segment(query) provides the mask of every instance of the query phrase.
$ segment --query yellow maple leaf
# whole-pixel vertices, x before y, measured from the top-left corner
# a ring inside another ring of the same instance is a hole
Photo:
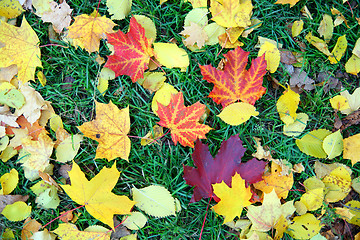
[[[107,18],[102,16],[95,10],[92,14],[88,15],[87,14],[83,14],[74,18],[75,22],[69,27],[69,32],[68,37],[73,39],[73,45],[77,47],[78,46],[85,49],[89,52],[94,52],[99,51],[100,39],[106,39],[106,33],[114,33],[113,28],[116,24],[111,20]]]
[[[219,214],[224,216],[224,223],[230,222],[236,217],[240,218],[244,207],[248,207],[251,203],[249,200],[251,199],[252,195],[250,187],[245,188],[245,180],[241,178],[241,177],[237,172],[232,178],[231,188],[223,181],[220,183],[212,184],[214,191],[215,195],[221,199],[218,204],[212,207],[215,212]]]
[[[0,42],[6,45],[0,49],[0,68],[7,67],[11,65],[16,64],[18,68],[18,79],[24,83],[30,80],[34,80],[34,76],[36,67],[42,67],[40,59],[41,54],[39,47],[39,40],[36,34],[31,27],[24,17],[22,23],[20,27],[16,27],[5,22],[0,22]]]
[[[108,225],[114,230],[113,215],[116,214],[130,214],[130,211],[135,203],[125,196],[120,196],[111,192],[118,180],[120,173],[116,168],[116,164],[115,162],[111,168],[104,168],[94,177],[89,182],[78,165],[74,161],[71,171],[69,171],[69,176],[71,181],[71,185],[63,185],[61,186],[70,198],[75,202],[82,205],[85,205],[86,210],[95,218]]]
[[[246,28],[252,24],[250,19],[252,12],[253,6],[251,0],[245,0],[241,1],[237,0],[211,0],[210,3],[211,7],[210,8],[213,18],[211,19],[221,26],[226,27],[241,27]]]
[[[131,142],[127,135],[130,130],[130,126],[129,107],[120,110],[110,100],[110,104],[105,104],[96,102],[96,119],[92,121],[87,122],[77,128],[86,136],[90,138],[99,142],[95,158],[105,158],[109,160],[113,160],[115,158],[120,157],[123,159],[128,160],[129,155],[131,146]]]

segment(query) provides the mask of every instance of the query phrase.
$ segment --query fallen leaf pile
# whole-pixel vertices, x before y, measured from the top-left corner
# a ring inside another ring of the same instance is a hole
[[[357,28],[360,21],[354,14],[359,5],[349,3],[353,19],[348,19],[335,7],[321,15],[309,10],[304,3],[296,20],[283,26],[285,35],[275,39],[268,38],[261,32],[261,4],[251,0],[188,0],[187,6],[193,8],[187,12],[180,32],[164,41],[164,27],[159,25],[159,17],[151,13],[134,15],[132,0],[108,0],[86,14],[83,9],[72,9],[73,2],[45,0],[0,0],[0,158],[3,165],[0,178],[0,213],[5,227],[0,224],[1,239],[137,239],[137,234],[148,234],[151,230],[145,228],[159,218],[182,219],[184,211],[189,211],[189,203],[203,204],[202,199],[207,198],[212,211],[221,216],[222,223],[241,239],[282,239],[285,235],[295,239],[324,239],[332,228],[332,222],[327,222],[328,212],[339,222],[360,226],[360,202],[356,200],[360,191],[360,180],[355,166],[360,160],[360,89],[358,81],[350,94],[349,82],[343,83],[327,68],[316,77],[307,69],[309,52],[321,52],[322,60],[334,69],[345,69],[346,75],[355,78],[360,72],[360,37],[349,34],[338,34],[338,28]],[[45,77],[51,69],[47,61],[53,57],[44,48],[59,47],[65,51],[84,51],[98,68],[98,76],[85,76],[95,81],[92,99],[95,106],[92,113],[79,113],[81,126],[63,122],[61,104],[54,110],[50,101],[46,101],[31,81],[44,88],[52,82]],[[163,182],[142,169],[140,174],[122,174],[118,169],[132,168],[139,155],[134,146],[148,150],[166,164],[158,166],[149,160],[148,164],[168,172],[167,164],[174,159],[164,159],[161,151],[184,151],[183,167],[174,166],[181,169],[183,185],[165,188]],[[307,108],[308,95],[324,105],[334,115],[324,116],[334,122],[332,128],[316,122],[321,114]],[[301,163],[289,153],[280,153],[268,146],[273,141],[278,145],[278,135],[295,146],[297,152],[311,161]],[[149,117],[144,136],[131,136],[132,128],[138,128],[138,118]],[[203,85],[207,92],[196,89],[189,92],[185,84],[194,84],[187,78],[197,71],[199,75],[197,81]],[[300,0],[279,0],[270,4],[282,9],[298,8]],[[36,26],[47,22],[49,31],[54,37],[49,44],[43,45],[43,37]],[[271,131],[262,127],[268,113],[278,120]],[[213,59],[206,59],[207,51],[215,48],[226,52]],[[55,218],[46,222],[38,214],[31,214],[38,208]],[[23,222],[20,236],[13,235],[19,227],[9,228],[11,222]],[[129,96],[121,81],[137,90],[137,96]],[[113,237],[120,228],[126,229],[122,237]],[[282,43],[285,37],[291,39],[292,47]],[[134,101],[140,101],[147,107],[140,109]],[[185,182],[192,195],[184,194]],[[117,93],[112,90],[114,84],[121,85]],[[226,134],[218,135],[223,126],[227,127]],[[192,58],[203,53],[203,61]],[[287,156],[287,159],[275,159],[274,155]],[[27,20],[29,15],[36,19],[36,23]],[[121,224],[115,215],[123,215]],[[129,178],[135,183],[131,186],[126,182]],[[108,98],[120,95],[114,102]],[[87,161],[92,161],[95,167],[88,166]],[[257,44],[246,46],[253,39]],[[202,100],[195,102],[192,94]],[[252,136],[255,131],[262,139]],[[167,0],[160,0],[164,8]],[[26,191],[27,195],[14,194]],[[261,129],[271,132],[265,135]]]

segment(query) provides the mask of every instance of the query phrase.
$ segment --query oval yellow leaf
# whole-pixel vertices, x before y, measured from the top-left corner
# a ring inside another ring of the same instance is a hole
[[[175,201],[168,190],[161,186],[151,185],[151,186],[140,189],[133,188],[132,191],[133,196],[133,200],[136,202],[135,206],[144,211],[148,214],[152,216],[159,217],[164,217],[172,215],[176,215],[175,212]]]
[[[331,54],[328,58],[331,64],[335,64],[339,62],[344,54],[347,48],[347,42],[346,35],[342,35],[344,36],[339,37],[335,46],[331,53]]]
[[[277,47],[273,44],[267,41],[265,42],[260,47],[260,49],[258,53],[258,56],[262,56],[265,52],[265,59],[267,63],[267,68],[265,68],[271,72],[269,73],[274,73],[277,69],[279,65],[280,61],[280,53]]]
[[[348,101],[344,96],[338,95],[330,99],[330,103],[333,109],[339,110],[342,111],[350,108]]]
[[[277,106],[277,110],[280,116],[280,119],[287,125],[294,123],[294,122],[297,117],[296,110],[297,112],[298,105],[300,101],[300,95],[291,90],[289,86],[288,88],[278,100],[276,106]]]
[[[346,72],[351,74],[356,75],[360,72],[360,58],[353,54],[348,60],[345,65]]]
[[[331,16],[327,14],[324,14],[323,17],[322,21],[320,23],[318,30],[319,35],[324,38],[325,41],[328,42],[331,40],[333,34],[334,26],[333,21]]]
[[[343,158],[351,160],[352,164],[353,165],[358,162],[360,161],[360,150],[359,152],[360,146],[360,134],[356,134],[343,140],[344,149]]]
[[[303,29],[303,24],[305,23],[301,20],[297,20],[299,21],[294,21],[293,25],[292,26],[292,37],[295,37],[299,35]]]
[[[145,37],[149,39],[152,39],[152,41],[155,41],[157,33],[155,25],[153,21],[149,18],[145,16],[141,15],[135,15],[133,16],[137,21],[145,30]]]
[[[135,211],[130,213],[132,214],[129,216],[125,216],[123,221],[122,224],[123,225],[129,229],[132,230],[138,230],[144,227],[147,222],[147,219],[145,215],[140,212]]]
[[[0,191],[0,195],[7,195],[11,193],[16,187],[18,183],[19,177],[18,178],[18,173],[16,169],[11,169],[9,173],[6,173],[0,177],[0,183],[2,188]]]
[[[164,83],[160,89],[156,92],[153,98],[151,107],[153,112],[153,113],[157,115],[158,106],[158,102],[159,103],[165,106],[168,106],[170,102],[172,94],[177,94],[178,92],[173,86],[167,83]]]
[[[2,214],[9,220],[12,221],[22,221],[29,217],[31,213],[31,206],[28,206],[25,202],[19,201],[18,201],[14,203],[6,206],[5,207],[1,213]]]
[[[259,114],[254,106],[248,103],[242,102],[238,102],[231,104],[224,108],[221,113],[217,116],[221,118],[224,122],[230,125],[235,126],[239,125],[245,122],[250,119],[251,116],[256,116]]]
[[[343,138],[340,132],[340,130],[337,131],[331,134],[326,137],[325,138],[323,142],[323,148],[326,153],[327,154],[329,159],[332,159],[340,155],[342,155],[341,154],[343,150]]]
[[[156,58],[161,64],[168,68],[181,68],[182,71],[185,71],[189,64],[189,58],[187,52],[183,49],[178,47],[176,44],[172,43],[155,43],[153,44],[156,57]]]
[[[206,45],[213,45],[218,43],[219,42],[218,37],[223,34],[225,33],[225,28],[221,26],[214,22],[209,24],[204,27],[204,31],[205,31],[208,37],[208,38],[205,42]]]

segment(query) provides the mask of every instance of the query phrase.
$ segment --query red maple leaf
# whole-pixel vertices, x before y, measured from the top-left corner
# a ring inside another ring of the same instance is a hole
[[[249,52],[246,52],[239,47],[223,55],[226,59],[224,69],[222,70],[218,70],[210,65],[200,66],[203,78],[209,82],[214,84],[214,88],[209,95],[217,104],[220,104],[224,107],[238,100],[254,105],[256,100],[257,100],[266,92],[266,88],[262,87],[263,77],[266,72],[266,66],[267,66],[264,55],[253,60],[250,68],[246,71],[246,64],[247,66]]]
[[[160,118],[158,124],[171,130],[171,136],[175,146],[179,140],[180,145],[194,147],[194,142],[198,139],[206,139],[205,134],[211,130],[211,127],[204,124],[200,124],[199,121],[200,117],[204,114],[205,110],[205,106],[199,102],[187,107],[184,106],[184,101],[182,92],[172,95],[170,103],[167,107],[159,103],[157,113]]]
[[[143,27],[138,23],[133,16],[130,20],[130,27],[129,32],[125,34],[119,30],[116,33],[108,34],[107,37],[109,43],[114,46],[114,54],[109,56],[107,61],[104,67],[106,67],[114,71],[116,77],[122,75],[127,75],[131,77],[133,83],[139,79],[143,78],[144,71],[148,68],[148,66],[150,59],[154,54],[153,50],[151,47],[151,41],[145,37],[145,31]]]
[[[215,158],[212,157],[210,153],[207,145],[198,140],[196,143],[192,157],[196,168],[189,166],[184,166],[184,173],[183,177],[188,185],[194,186],[194,190],[192,198],[190,202],[195,202],[201,200],[201,198],[207,198],[211,197],[217,201],[221,200],[213,193],[212,184],[219,183],[223,181],[230,187],[231,180],[235,173],[239,173],[244,180],[249,184],[257,182],[262,180],[262,176],[266,163],[263,161],[259,161],[255,158],[245,163],[241,163],[241,160],[246,150],[242,145],[242,141],[240,140],[238,135],[234,135],[227,140],[222,142],[221,146]]]

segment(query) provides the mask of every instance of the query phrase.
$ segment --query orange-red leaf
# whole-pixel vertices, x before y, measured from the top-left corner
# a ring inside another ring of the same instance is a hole
[[[202,66],[200,64],[201,71],[203,78],[209,82],[214,84],[214,88],[209,95],[216,103],[220,104],[224,107],[239,100],[254,105],[256,101],[266,92],[266,88],[262,87],[263,77],[266,72],[266,66],[267,66],[264,55],[253,60],[250,68],[246,71],[246,64],[247,66],[249,52],[246,52],[239,47],[223,55],[226,59],[224,70],[218,70],[210,65]]]
[[[136,83],[137,79],[143,78],[144,71],[148,68],[148,66],[150,59],[154,54],[153,50],[151,47],[151,41],[145,37],[145,31],[143,27],[138,23],[133,16],[130,20],[130,27],[129,32],[125,34],[119,30],[118,32],[111,34],[107,35],[109,43],[114,46],[114,55],[108,56],[108,60],[105,66],[115,72],[116,77],[122,75],[127,75],[131,77],[132,81]]]
[[[158,109],[157,113],[160,118],[160,122],[157,123],[160,125],[169,128],[171,132],[172,139],[176,145],[179,140],[181,145],[186,146],[194,147],[194,142],[198,139],[206,139],[205,134],[211,130],[209,126],[199,123],[200,117],[204,114],[205,110],[205,105],[198,102],[188,107],[184,107],[184,101],[182,92],[173,95],[172,96],[169,106],[165,106],[159,103],[158,104]]]

